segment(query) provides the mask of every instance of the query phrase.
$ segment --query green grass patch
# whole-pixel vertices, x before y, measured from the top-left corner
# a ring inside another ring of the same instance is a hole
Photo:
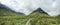
[[[4,10],[0,9],[0,25],[60,25],[60,17],[52,17],[47,15],[47,14],[36,12],[31,14],[27,16],[19,14],[14,13],[10,11],[6,10],[2,9]]]

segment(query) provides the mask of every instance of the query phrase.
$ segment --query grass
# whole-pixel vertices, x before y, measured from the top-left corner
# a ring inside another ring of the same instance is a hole
[[[4,9],[0,9],[0,25],[60,25],[60,17],[58,16],[59,17],[54,17],[48,16],[48,15],[43,13],[35,12],[27,16],[19,14],[14,13],[10,11]]]

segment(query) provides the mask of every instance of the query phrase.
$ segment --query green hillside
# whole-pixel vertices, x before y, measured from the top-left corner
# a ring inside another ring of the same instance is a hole
[[[0,9],[0,25],[60,25],[60,17],[59,16],[57,17],[53,17],[49,16],[46,14],[38,12],[38,11],[31,14],[27,16],[15,13],[12,12],[4,9]]]

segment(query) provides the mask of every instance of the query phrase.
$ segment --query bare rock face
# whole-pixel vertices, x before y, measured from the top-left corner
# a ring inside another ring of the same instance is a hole
[[[60,11],[59,13],[60,9],[60,0],[0,0],[0,4],[2,4],[8,7],[10,7],[8,8],[16,12],[23,13],[26,15],[28,15],[39,8],[40,8],[44,11],[49,15],[52,16],[56,16],[60,15]]]

